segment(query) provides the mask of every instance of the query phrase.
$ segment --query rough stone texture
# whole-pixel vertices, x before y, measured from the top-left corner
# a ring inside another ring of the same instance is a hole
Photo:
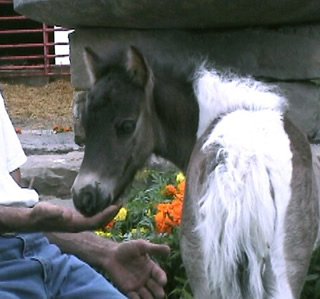
[[[320,143],[320,88],[312,83],[294,83],[277,83],[282,93],[289,99],[289,106],[288,115],[307,135],[309,139],[312,143]]]
[[[39,155],[29,156],[27,161],[21,168],[22,177],[24,186],[29,186],[30,182],[33,181],[33,188],[42,196],[54,195],[55,197],[62,198],[70,198],[71,194],[70,189],[79,170],[83,157],[83,152],[71,152],[66,154]]]
[[[278,86],[280,92],[288,98],[289,104],[288,115],[301,130],[305,132],[312,143],[320,143],[320,88],[311,82],[300,83],[296,82],[297,83],[283,83],[271,84]],[[81,143],[85,136],[83,128],[81,127],[80,120],[81,109],[83,108],[86,92],[83,91],[79,92],[75,92],[74,107],[74,117],[75,121],[74,126],[74,131],[76,143],[82,144]]]
[[[53,153],[58,154],[67,153],[71,151],[77,151],[82,148],[74,143],[74,132],[67,132],[55,134],[52,130],[23,130],[22,134],[18,135],[25,152],[27,155],[44,154],[48,154]]]
[[[230,1],[220,0],[195,0],[183,1],[161,0],[102,0],[98,1],[88,0],[14,0],[14,7],[16,11],[33,19],[51,24],[59,24],[68,27],[81,27],[88,26],[122,28],[191,28],[234,27],[258,25],[273,25],[312,22],[320,20],[320,0],[314,0],[247,0]]]
[[[257,78],[301,80],[320,77],[320,55],[315,55],[316,50],[320,52],[320,38],[317,41],[316,36],[320,37],[320,29],[311,31],[306,26],[303,32],[301,28],[295,32],[286,30],[282,32],[261,30],[246,30],[230,32],[228,34],[208,32],[204,33],[199,32],[195,33],[183,31],[146,31],[148,32],[117,30],[79,30],[71,35],[72,81],[73,86],[78,89],[85,89],[89,87],[89,80],[82,55],[84,46],[89,45],[97,51],[103,53],[116,44],[136,45],[143,51],[154,66],[172,65],[181,69],[189,67],[185,61],[189,60],[193,62],[195,56],[203,57],[207,56],[209,62],[215,61],[216,65],[231,66],[235,70],[241,70],[241,74],[249,74]],[[294,83],[278,83],[280,88],[290,101],[289,115],[308,136],[313,143],[320,143],[320,99],[319,88],[311,82],[296,82]],[[75,92],[74,105],[76,143],[85,135],[80,125],[79,111],[85,98],[85,92]],[[307,36],[306,32],[310,32],[310,39]],[[292,44],[288,50],[288,43]]]
[[[209,62],[214,63],[217,67],[230,68],[242,74],[248,74],[258,78],[268,78],[274,80],[306,80],[320,78],[320,25],[309,31],[307,26],[304,32],[291,30],[283,31],[260,29],[252,29],[225,31],[191,31],[163,30],[159,31],[151,30],[146,31],[132,30],[92,29],[79,29],[70,35],[72,84],[77,89],[86,89],[90,85],[83,58],[83,48],[88,45],[102,54],[115,45],[136,45],[154,65],[172,65],[178,68],[186,68],[189,61],[201,61],[207,58]]]
[[[81,111],[83,110],[83,106],[86,99],[86,94],[88,94],[84,91],[80,91],[78,92],[74,92],[73,99],[73,113],[74,125],[73,123],[74,131],[74,140],[76,144],[81,145],[84,143],[85,135],[83,127],[81,125]]]

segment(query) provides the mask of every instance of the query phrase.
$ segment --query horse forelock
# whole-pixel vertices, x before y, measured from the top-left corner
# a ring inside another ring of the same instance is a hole
[[[287,101],[284,97],[280,95],[275,86],[270,86],[260,82],[256,81],[251,78],[240,78],[232,74],[220,74],[214,69],[208,69],[203,62],[195,73],[193,83],[194,92],[199,106],[199,123],[197,135],[198,139],[200,137],[211,122],[222,114],[225,114],[240,109],[257,111],[255,110],[273,110],[282,112],[286,109]]]

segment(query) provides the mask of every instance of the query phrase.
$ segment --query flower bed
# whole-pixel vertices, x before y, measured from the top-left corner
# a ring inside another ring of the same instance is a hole
[[[124,241],[141,238],[146,239],[155,243],[164,243],[169,245],[171,249],[171,253],[169,257],[163,258],[157,258],[157,261],[166,272],[168,277],[168,283],[166,287],[166,294],[168,294],[168,298],[192,298],[181,257],[179,245],[179,225],[181,221],[181,215],[183,200],[185,181],[184,175],[173,168],[164,171],[158,170],[145,169],[137,174],[135,182],[129,192],[127,202],[115,218],[102,229],[95,232],[100,235],[118,241]]]
[[[166,272],[168,277],[168,283],[165,290],[168,298],[173,299],[181,298],[186,299],[192,298],[190,287],[188,283],[184,267],[182,262],[179,244],[179,227],[181,220],[181,215],[185,185],[185,178],[183,174],[173,167],[164,171],[160,170],[145,169],[137,174],[135,182],[127,195],[128,201],[120,211],[116,217],[102,229],[95,232],[103,237],[110,238],[116,241],[124,241],[141,238],[146,239],[155,243],[165,243],[171,247],[171,254],[168,258],[157,259],[157,261]],[[320,249],[314,255],[301,299],[320,299]]]

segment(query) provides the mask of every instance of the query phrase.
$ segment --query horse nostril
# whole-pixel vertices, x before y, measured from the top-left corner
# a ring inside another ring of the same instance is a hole
[[[92,216],[96,214],[104,209],[111,204],[112,200],[111,195],[104,195],[101,191],[98,186],[87,185],[80,189],[77,193],[75,189],[72,190],[73,198],[74,205],[78,211],[82,214],[86,216]]]
[[[74,193],[73,195],[73,199],[75,206],[79,212],[86,216],[91,216],[97,213],[98,199],[98,191],[92,186],[88,185],[81,189],[78,194]]]
[[[89,192],[87,191],[82,194],[82,206],[83,204],[85,214],[91,216],[89,215],[93,215],[96,209],[96,192],[93,191]]]

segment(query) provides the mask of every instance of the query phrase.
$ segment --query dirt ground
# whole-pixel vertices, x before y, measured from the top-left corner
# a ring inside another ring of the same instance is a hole
[[[50,129],[56,126],[72,126],[73,122],[72,117],[72,101],[73,89],[69,80],[64,79],[62,80],[53,81],[43,86],[30,86],[22,84],[10,84],[1,82],[0,86],[8,109],[8,112],[13,123],[16,128],[29,129]]]

